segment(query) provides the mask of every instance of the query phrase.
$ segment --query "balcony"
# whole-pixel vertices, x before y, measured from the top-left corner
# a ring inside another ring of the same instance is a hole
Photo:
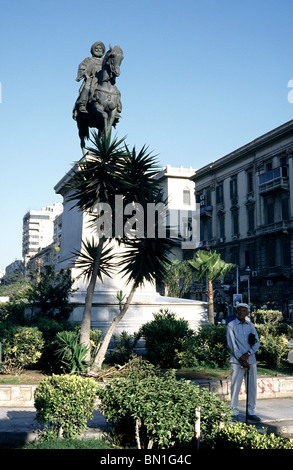
[[[278,167],[260,175],[259,176],[259,195],[265,195],[271,192],[279,190],[288,190],[289,188],[288,170],[287,167]]]
[[[258,274],[260,278],[267,279],[285,277],[290,277],[291,274],[292,276],[292,268],[288,266],[272,266],[270,267],[266,266],[268,267],[259,268],[258,270]]]
[[[290,227],[289,221],[285,220],[283,221],[267,224],[262,226],[257,229],[257,234],[265,235],[268,234],[275,232],[279,232],[288,233],[288,231]]]
[[[200,209],[200,213],[201,217],[203,215],[212,216],[213,206],[209,205],[211,206],[201,205]]]

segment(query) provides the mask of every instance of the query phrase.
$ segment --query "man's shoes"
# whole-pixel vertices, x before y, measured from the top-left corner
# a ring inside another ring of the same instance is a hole
[[[247,416],[249,420],[255,421],[259,421],[257,422],[261,421],[260,417],[259,417],[256,415],[251,415],[247,414],[249,415]]]

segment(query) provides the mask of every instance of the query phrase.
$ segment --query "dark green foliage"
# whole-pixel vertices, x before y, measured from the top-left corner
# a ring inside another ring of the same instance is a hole
[[[20,324],[24,324],[24,303],[22,302],[17,303],[13,302],[2,302],[4,303],[0,303],[0,321],[8,321]]]
[[[60,321],[68,319],[73,307],[69,302],[69,297],[73,283],[71,276],[70,270],[62,270],[56,273],[51,266],[46,274],[42,272],[38,275],[37,273],[31,273],[31,284],[28,290],[28,300],[30,304],[33,318],[44,316]]]
[[[222,367],[224,368],[229,366],[229,362],[230,352],[227,345],[226,336],[226,326],[218,325],[203,325],[197,332],[193,332],[181,340],[180,343],[181,349],[177,353],[178,366],[183,367],[188,367],[203,366],[207,365],[211,367]]]
[[[181,349],[180,343],[180,339],[182,339],[188,334],[189,330],[188,321],[183,319],[177,319],[176,314],[166,309],[160,309],[159,313],[153,314],[154,320],[143,325],[139,330],[138,337],[142,337],[145,341],[145,345],[147,350],[147,357],[150,362],[163,368],[175,367],[176,350]]]
[[[111,351],[109,351],[107,356],[106,361],[111,364],[116,364],[123,365],[127,363],[130,359],[134,352],[134,348],[137,341],[135,337],[129,334],[123,330],[119,336],[113,335],[112,339],[114,344]]]

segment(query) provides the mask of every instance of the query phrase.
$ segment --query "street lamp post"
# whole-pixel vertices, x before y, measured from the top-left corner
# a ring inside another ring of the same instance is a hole
[[[248,299],[249,311],[249,315],[250,313],[250,275],[251,271],[249,267],[249,265],[245,270],[248,274],[248,280],[247,278],[248,284]]]

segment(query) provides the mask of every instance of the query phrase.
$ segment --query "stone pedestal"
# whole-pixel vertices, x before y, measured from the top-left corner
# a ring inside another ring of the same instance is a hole
[[[64,197],[64,206],[62,222],[62,231],[59,261],[56,270],[71,268],[73,278],[75,282],[73,288],[78,290],[71,297],[71,302],[75,305],[70,319],[79,323],[82,319],[87,285],[83,278],[77,278],[80,273],[74,264],[75,259],[71,253],[80,250],[82,240],[92,240],[96,235],[92,228],[87,214],[78,211],[73,202],[68,202],[66,198],[67,194],[66,183],[70,178],[70,171],[55,187],[55,191]],[[207,311],[207,303],[184,299],[166,297],[159,294],[153,285],[146,283],[144,287],[137,290],[130,306],[125,316],[116,328],[115,335],[119,335],[122,331],[126,331],[130,334],[137,332],[141,325],[153,319],[153,314],[162,309],[168,309],[175,313],[177,317],[186,319],[192,329],[196,329],[202,324],[208,322]],[[119,306],[116,296],[121,289],[126,296],[130,292],[130,286],[125,287],[125,280],[121,275],[118,267],[115,274],[112,278],[105,278],[103,282],[97,280],[93,299],[91,319],[93,327],[97,328],[105,333],[114,318],[119,312]],[[116,254],[119,255],[119,251],[124,249],[114,244]]]

